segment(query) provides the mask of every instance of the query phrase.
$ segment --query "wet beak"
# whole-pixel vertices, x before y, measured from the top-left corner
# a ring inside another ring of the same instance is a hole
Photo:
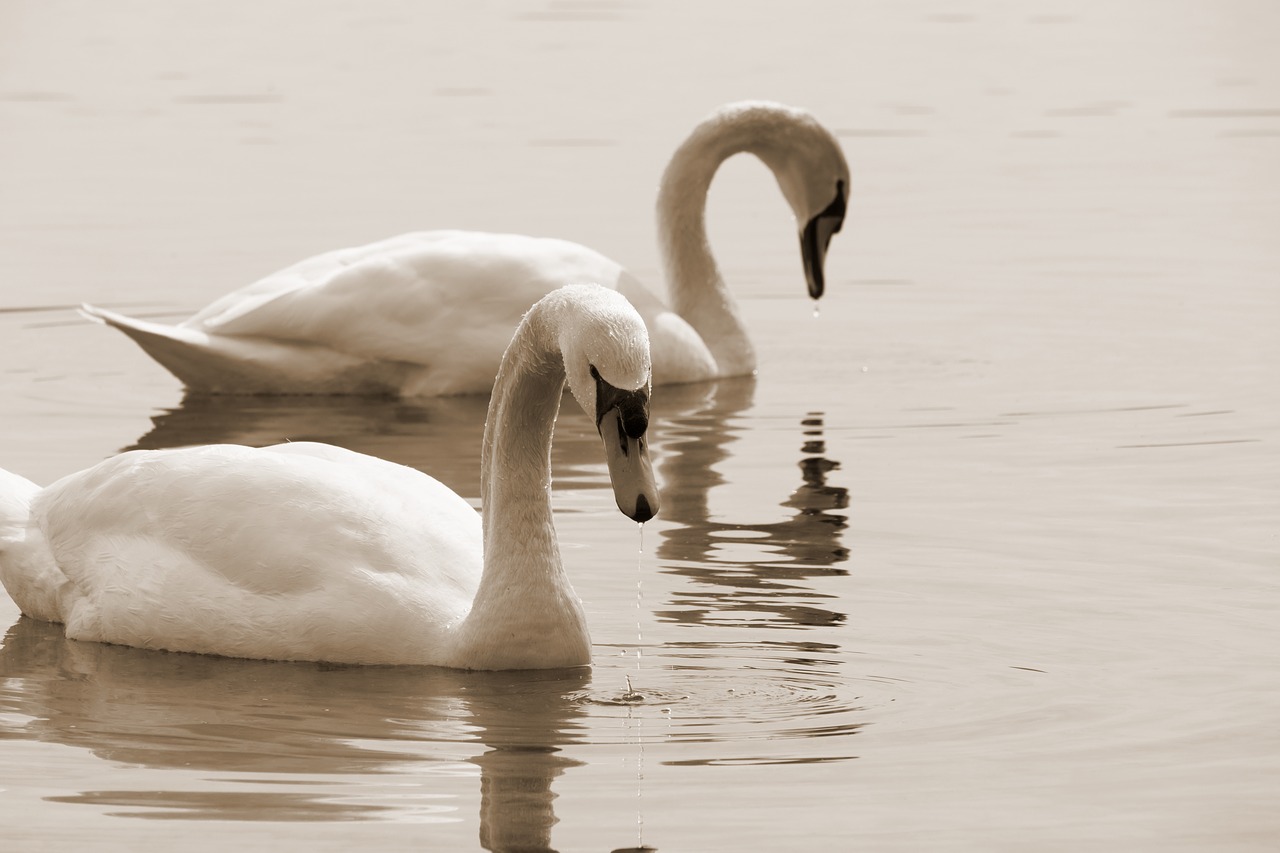
[[[659,500],[645,438],[649,420],[649,388],[645,387],[633,390],[621,389],[604,380],[595,367],[591,366],[590,372],[596,383],[596,424],[604,445],[608,468],[618,507],[626,515],[641,524],[654,517],[659,510]]]
[[[824,267],[826,255],[832,235],[840,231],[845,217],[846,207],[843,181],[838,181],[836,198],[827,208],[809,221],[802,230],[800,236],[803,263],[809,295],[815,300],[821,298],[825,289]]]
[[[608,469],[618,508],[630,518],[642,523],[654,517],[659,509],[658,495],[643,428],[638,435],[629,435],[628,424],[624,422],[622,409],[616,406],[603,411],[597,425],[604,445]]]
[[[658,514],[658,488],[653,479],[653,464],[649,460],[649,443],[645,441],[644,433],[629,436],[623,426],[621,409],[614,407],[600,416],[600,437],[604,442],[604,458],[609,464],[609,479],[613,484],[613,498],[624,515],[633,520],[643,523]]]

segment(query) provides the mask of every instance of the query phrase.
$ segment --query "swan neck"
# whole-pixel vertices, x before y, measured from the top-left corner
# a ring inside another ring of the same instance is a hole
[[[564,382],[563,371],[544,364],[518,371],[503,371],[494,387],[482,451],[482,477],[481,488],[486,576],[533,567],[538,561],[560,566],[560,556],[555,537],[550,500],[551,476],[550,447]],[[521,536],[509,536],[512,530],[520,530]]]
[[[484,567],[472,608],[459,630],[459,654],[467,667],[481,669],[532,668],[579,665],[590,662],[589,639],[580,605],[564,571],[553,520],[551,500],[551,442],[566,377],[558,349],[542,345],[533,323],[525,322],[516,333],[495,383],[483,441],[481,482]]]
[[[660,246],[665,267],[669,306],[698,332],[716,360],[720,377],[749,373],[755,368],[755,356],[737,305],[725,283],[711,250],[706,231],[706,202],[711,183],[720,165],[736,153],[753,150],[749,129],[725,116],[717,116],[699,125],[674,154],[664,174],[658,195],[657,212]]]

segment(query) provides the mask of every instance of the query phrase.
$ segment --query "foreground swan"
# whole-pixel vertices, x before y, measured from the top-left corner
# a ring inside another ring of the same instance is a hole
[[[581,245],[559,240],[477,232],[439,231],[409,234],[361,247],[335,251],[303,261],[222,298],[175,327],[143,321],[86,305],[85,313],[125,332],[193,391],[219,393],[384,393],[427,396],[487,392],[514,325],[533,302],[564,281],[594,281],[619,290],[636,306],[649,328],[655,383],[687,382],[752,373],[757,361],[739,312],[709,249],[704,221],[707,191],[719,164],[738,152],[751,152],[771,168],[799,223],[801,250],[809,294],[817,300],[824,291],[824,261],[830,237],[842,227],[849,187],[849,169],[835,137],[807,112],[776,104],[751,102],[723,106],[702,122],[675,153],[664,175],[658,199],[660,241],[667,274],[668,308],[617,263]]]
[[[259,449],[230,445],[125,453],[43,488],[0,470],[0,580],[26,616],[65,624],[67,637],[151,648],[253,658],[380,664],[425,664],[474,669],[552,668],[589,664],[590,642],[584,615],[562,567],[550,506],[550,442],[564,384],[598,424],[619,509],[638,522],[651,518],[658,506],[646,444],[650,366],[645,327],[623,297],[599,286],[569,286],[544,297],[523,319],[502,361],[489,409],[482,458],[483,523],[469,504],[434,479],[415,470],[329,445],[298,442]]]

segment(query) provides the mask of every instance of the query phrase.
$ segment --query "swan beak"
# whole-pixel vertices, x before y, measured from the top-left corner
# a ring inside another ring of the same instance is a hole
[[[824,268],[826,255],[832,235],[840,231],[845,217],[846,203],[843,181],[837,181],[836,197],[829,206],[808,222],[801,231],[800,238],[803,262],[809,294],[815,300],[821,298],[825,289]]]
[[[617,504],[623,514],[636,521],[642,523],[654,517],[659,509],[659,501],[645,434],[647,423],[647,403],[646,399],[643,418],[625,417],[626,405],[614,405],[600,415],[598,427],[605,449],[607,464]]]

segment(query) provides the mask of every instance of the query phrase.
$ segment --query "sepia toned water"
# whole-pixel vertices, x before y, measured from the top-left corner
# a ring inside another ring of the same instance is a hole
[[[8,1],[0,17],[0,465],[44,484],[126,448],[320,439],[428,470],[476,505],[485,400],[193,399],[123,336],[78,318],[78,302],[175,321],[221,294],[310,254],[419,229],[462,227],[569,237],[609,254],[661,289],[652,207],[665,159],[699,118],[730,99],[767,98],[809,107],[840,136],[854,174],[849,221],[833,243],[820,312],[805,297],[794,225],[768,171],[746,158],[722,167],[708,209],[712,243],[761,353],[758,377],[654,392],[653,445],[665,503],[642,533],[615,510],[592,423],[568,403],[556,432],[554,506],[567,568],[586,608],[595,647],[591,670],[496,674],[240,661],[73,642],[0,599],[0,835],[6,850],[626,850],[1275,850],[1280,837],[1280,163],[1280,8],[1266,0],[999,2],[552,2],[170,3]]]

